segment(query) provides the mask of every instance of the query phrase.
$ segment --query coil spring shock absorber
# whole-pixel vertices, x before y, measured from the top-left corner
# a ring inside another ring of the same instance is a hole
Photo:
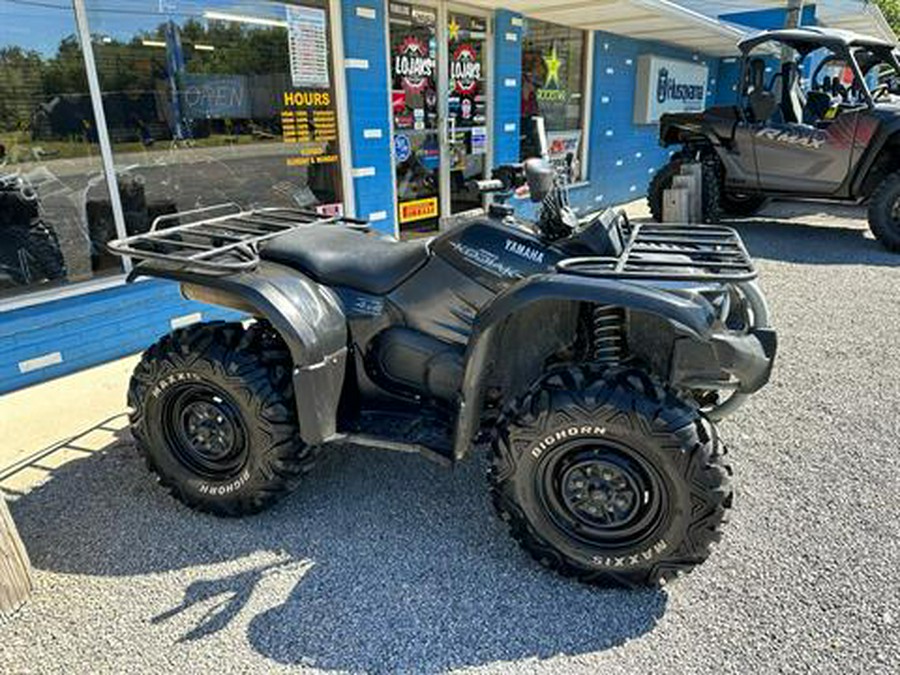
[[[627,348],[626,341],[626,317],[624,308],[606,305],[598,305],[593,308],[592,325],[592,355],[595,362],[603,365],[612,366],[620,365],[625,357]]]

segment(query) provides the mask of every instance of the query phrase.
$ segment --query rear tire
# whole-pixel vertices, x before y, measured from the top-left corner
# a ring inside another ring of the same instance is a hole
[[[192,326],[167,335],[146,351],[132,378],[128,398],[131,412],[131,429],[138,451],[171,494],[190,507],[222,516],[238,516],[260,512],[289,492],[299,477],[312,469],[319,449],[306,446],[300,439],[291,376],[291,356],[279,337],[269,325],[258,323],[245,330],[240,323],[215,323]]]
[[[674,158],[654,175],[649,187],[647,201],[652,216],[655,221],[662,223],[664,215],[663,209],[664,195],[665,191],[671,188],[674,177],[680,174],[681,167],[685,162],[681,157]],[[714,162],[703,161],[702,219],[704,224],[715,224],[721,221],[719,178]]]
[[[893,252],[900,252],[900,172],[888,175],[870,197],[868,208],[868,219],[871,231],[880,242],[889,250]]]
[[[548,375],[506,413],[499,422],[490,479],[495,508],[521,546],[544,566],[587,583],[625,586],[656,585],[693,568],[707,559],[712,544],[720,539],[720,528],[731,505],[730,470],[723,462],[724,448],[719,443],[713,426],[707,424],[695,407],[682,401],[672,392],[653,383],[644,373],[628,370],[603,371],[579,366]]]
[[[769,202],[768,198],[758,195],[746,195],[733,193],[731,194],[723,193],[720,198],[722,212],[728,216],[741,218],[754,216]]]

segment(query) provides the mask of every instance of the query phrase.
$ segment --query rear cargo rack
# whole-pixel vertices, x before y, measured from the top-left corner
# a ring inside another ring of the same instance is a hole
[[[731,228],[715,226],[652,224],[629,224],[626,233],[627,240],[622,255],[618,257],[592,257],[572,258],[561,261],[557,266],[559,272],[590,277],[668,281],[704,281],[741,282],[755,279],[758,273],[738,233]]]
[[[230,203],[164,215],[155,219],[147,232],[108,242],[108,248],[114,253],[130,257],[138,262],[151,261],[173,264],[201,272],[226,274],[254,270],[260,262],[259,245],[300,228],[312,225],[341,224],[363,230],[368,230],[368,222],[340,216],[326,217],[309,210],[275,207],[243,211],[238,204]],[[175,223],[170,226],[162,226],[167,223]]]

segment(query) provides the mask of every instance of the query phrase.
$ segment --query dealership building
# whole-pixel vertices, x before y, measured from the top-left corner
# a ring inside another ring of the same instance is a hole
[[[534,119],[543,118],[551,160],[570,177],[572,205],[582,213],[639,199],[669,154],[656,141],[660,114],[737,102],[739,74],[736,43],[751,32],[785,25],[787,2],[743,0],[471,0],[467,2],[378,0],[0,0],[0,318],[0,394],[141,350],[174,327],[231,316],[228,312],[182,299],[177,285],[152,279],[126,283],[131,263],[108,253],[107,241],[147,230],[157,218],[178,223],[175,214],[200,209],[288,206],[367,219],[375,230],[397,238],[430,236],[485,208],[484,199],[469,186],[497,165],[523,160],[540,152]],[[804,6],[801,23],[850,29],[895,39],[879,10],[861,0],[837,0]],[[527,199],[516,199],[515,206],[526,217],[534,211]]]

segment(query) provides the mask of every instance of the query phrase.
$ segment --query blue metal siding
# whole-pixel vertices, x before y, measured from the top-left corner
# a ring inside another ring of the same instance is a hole
[[[0,394],[141,351],[171,330],[170,319],[201,313],[203,321],[240,319],[242,315],[232,311],[184,300],[176,283],[162,281],[146,281],[135,284],[54,301],[26,308],[0,313]],[[24,373],[20,372],[19,363],[57,352],[61,353],[62,363]]]
[[[667,162],[671,151],[661,148],[658,141],[658,125],[637,125],[633,122],[638,58],[646,54],[701,63],[709,66],[708,104],[715,103],[718,81],[719,59],[652,42],[636,40],[599,31],[594,35],[594,57],[589,162],[587,184],[573,189],[571,194],[572,204],[580,212],[587,212],[638,199],[644,196],[654,173]],[[516,201],[516,210],[524,217],[531,217],[536,209],[528,202]]]
[[[761,30],[784,28],[787,17],[787,8],[771,8],[769,9],[740,12],[720,15],[719,19],[727,22]],[[803,6],[801,17],[801,26],[817,26],[816,8],[815,4]]]
[[[367,68],[345,68],[350,124],[350,139],[352,159],[344,162],[347,169],[374,169],[374,175],[365,175],[353,178],[356,204],[356,216],[367,219],[374,214],[384,213],[387,217],[372,223],[374,228],[392,236],[395,232],[389,98],[388,84],[385,4],[374,0],[343,0],[342,5],[342,20],[344,56],[347,61],[366,62]],[[381,138],[365,138],[365,130],[381,130]],[[376,18],[366,18],[374,12]]]
[[[500,10],[495,13],[494,52],[494,123],[493,156],[495,165],[519,162],[520,132],[522,55],[522,27],[513,25],[513,20],[521,20],[522,16],[507,10]]]

